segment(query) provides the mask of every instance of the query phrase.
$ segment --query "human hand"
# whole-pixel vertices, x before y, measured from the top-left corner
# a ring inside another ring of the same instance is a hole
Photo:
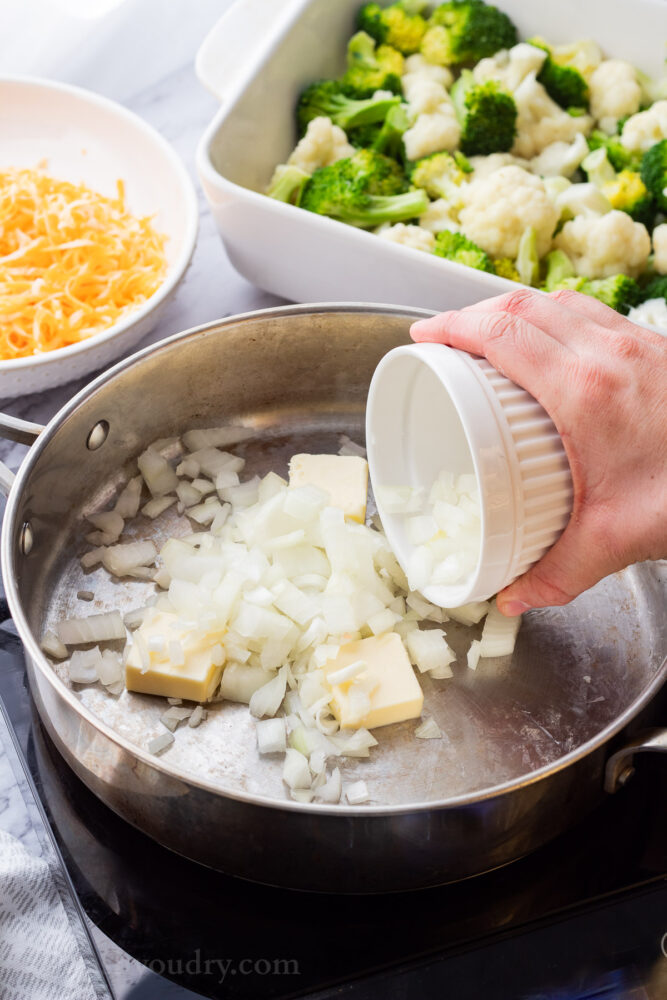
[[[572,473],[574,494],[571,520],[553,547],[528,571],[497,595],[498,608],[506,615],[517,615],[530,608],[566,604],[605,576],[640,560],[667,557],[667,340],[658,334],[637,326],[594,298],[568,290],[545,295],[525,288],[412,324],[411,335],[416,342],[439,342],[487,358],[495,368],[532,394],[549,414],[561,436]]]

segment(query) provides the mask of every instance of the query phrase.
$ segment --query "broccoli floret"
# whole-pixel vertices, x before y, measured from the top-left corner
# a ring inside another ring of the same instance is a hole
[[[493,258],[493,265],[496,275],[519,283],[521,279],[512,259],[508,257]]]
[[[528,39],[530,44],[543,50],[548,54],[536,79],[545,87],[552,99],[562,107],[571,112],[588,108],[590,95],[588,84],[583,75],[574,67],[569,65],[555,54],[549,45],[539,38]]]
[[[488,81],[477,85],[470,70],[463,70],[459,78],[451,89],[451,97],[461,128],[460,149],[467,155],[485,155],[497,152],[505,152],[511,150],[516,133],[517,108],[512,96],[503,90],[496,81]]]
[[[561,287],[563,282],[567,279],[575,277],[575,271],[570,259],[564,251],[560,250],[554,250],[547,254],[545,259],[546,267],[546,274],[543,287],[548,292],[554,291]]]
[[[377,90],[387,90],[401,95],[401,77],[404,67],[404,60],[402,54],[392,47],[385,45],[377,47],[373,38],[365,32],[358,32],[349,40],[347,52],[347,70],[340,81],[346,89],[354,88],[354,96],[362,98],[372,97]]]
[[[639,172],[625,169],[617,173],[609,161],[607,151],[603,146],[588,154],[581,166],[588,176],[588,180],[597,186],[615,209],[623,211],[630,215],[635,221],[650,225],[654,212],[653,198]]]
[[[426,22],[420,13],[427,4],[422,0],[404,0],[383,8],[377,3],[364,4],[358,14],[358,27],[380,43],[385,43],[407,55],[417,52],[426,29]]]
[[[472,169],[466,157],[457,152],[453,154],[444,151],[430,154],[416,161],[409,170],[409,176],[412,182],[416,187],[423,188],[431,198],[457,199],[459,193],[457,190],[466,179],[466,174],[470,173]]]
[[[643,155],[640,170],[642,179],[646,187],[655,199],[656,203],[663,212],[667,212],[667,139],[663,139],[648,149]]]
[[[651,299],[662,298],[667,299],[667,275],[653,277],[641,291],[641,303]]]
[[[609,136],[600,130],[595,130],[588,136],[588,144],[591,151],[601,148],[606,150],[608,160],[617,172],[626,169],[633,170],[639,170],[641,159],[641,153],[628,151],[622,144],[618,135]]]
[[[400,103],[399,97],[385,98],[355,99],[349,95],[349,88],[336,81],[326,80],[313,83],[302,92],[297,108],[297,122],[300,134],[304,134],[311,119],[323,116],[328,117],[337,125],[346,130],[352,127],[384,121],[390,108]]]
[[[488,254],[477,245],[462,234],[453,232],[449,230],[445,230],[437,234],[434,253],[451,261],[481,270],[490,273],[494,273],[494,267],[491,259]]]
[[[410,123],[406,109],[404,105],[400,104],[390,109],[383,124],[364,126],[348,131],[348,139],[354,145],[361,148],[367,148],[391,157],[396,160],[400,161],[404,159],[403,133],[409,128]]]
[[[510,19],[495,7],[487,5],[480,0],[454,0],[437,6],[429,19],[427,31],[422,41],[421,50],[427,60],[443,65],[457,65],[465,63],[473,63],[502,49],[511,47],[517,43],[517,31]]]
[[[266,192],[269,197],[288,203],[299,205],[302,193],[306,183],[310,180],[310,175],[296,166],[285,164],[277,166],[269,186]]]
[[[580,276],[565,278],[549,290],[553,291],[566,288],[582,292],[595,298],[626,316],[630,308],[638,304],[641,294],[639,286],[633,278],[623,274],[617,274],[603,279],[587,279]]]
[[[424,191],[407,190],[407,180],[399,166],[394,160],[370,150],[359,150],[354,156],[340,160],[333,164],[316,170],[305,187],[300,202],[301,207],[315,213],[325,215],[361,228],[372,228],[387,222],[398,222],[418,217],[428,209],[429,200]]]

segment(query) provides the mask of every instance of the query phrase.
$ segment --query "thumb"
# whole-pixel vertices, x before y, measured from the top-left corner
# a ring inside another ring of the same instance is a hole
[[[565,530],[551,549],[529,570],[497,595],[497,604],[500,611],[507,616],[514,616],[532,608],[564,605],[608,575],[625,565],[622,559],[615,559],[610,549],[608,534],[597,525],[588,523],[593,520],[589,515],[578,520],[573,516]]]

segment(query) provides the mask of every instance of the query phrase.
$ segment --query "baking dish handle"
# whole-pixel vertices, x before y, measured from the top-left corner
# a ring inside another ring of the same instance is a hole
[[[667,752],[667,728],[656,728],[644,732],[621,748],[608,759],[605,770],[605,791],[612,794],[620,789],[634,775],[633,757],[640,752]]]
[[[236,0],[229,10],[217,21],[198,50],[195,61],[196,74],[202,85],[221,101],[226,97],[233,85],[254,69],[263,49],[274,45],[277,26],[282,22],[291,22],[294,13],[304,8],[304,0]]]
[[[43,425],[33,423],[5,414],[0,413],[0,438],[28,445],[32,444],[43,430]],[[0,462],[0,493],[8,496],[14,480],[14,475],[4,463]]]

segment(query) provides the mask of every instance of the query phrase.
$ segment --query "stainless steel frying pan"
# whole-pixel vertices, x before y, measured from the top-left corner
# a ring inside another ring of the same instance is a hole
[[[58,749],[82,780],[118,814],[176,852],[233,875],[294,888],[342,892],[384,891],[446,883],[502,865],[542,845],[574,822],[632,774],[632,756],[642,749],[667,750],[667,730],[656,729],[667,662],[664,566],[641,564],[609,578],[566,608],[528,613],[512,660],[485,660],[473,674],[460,656],[453,680],[425,683],[426,708],[444,730],[442,740],[416,741],[413,721],[382,729],[370,760],[345,763],[344,778],[366,780],[372,804],[354,807],[298,804],[287,799],[280,777],[281,763],[259,758],[246,706],[218,704],[200,729],[180,731],[167,754],[155,758],[144,749],[150,737],[160,731],[161,699],[125,693],[118,700],[95,688],[70,689],[63,667],[52,665],[39,650],[40,635],[64,616],[143,605],[151,586],[139,581],[112,583],[100,569],[84,575],[80,567],[85,514],[105,508],[132,471],[132,461],[150,441],[194,428],[241,420],[257,432],[242,448],[251,472],[284,471],[294,451],[337,451],[340,433],[362,439],[366,391],[376,363],[390,348],[407,341],[410,322],[424,313],[407,309],[339,304],[289,307],[233,317],[170,339],[117,365],[70,401],[37,437],[10,491],[2,538],[2,568],[10,607],[25,646],[30,687],[41,717]],[[170,508],[160,523],[146,522],[137,534],[165,536],[188,530]],[[40,429],[5,419],[5,435],[30,441]],[[471,637],[448,625],[448,639],[462,655]],[[94,605],[77,602],[79,588],[95,592]]]

